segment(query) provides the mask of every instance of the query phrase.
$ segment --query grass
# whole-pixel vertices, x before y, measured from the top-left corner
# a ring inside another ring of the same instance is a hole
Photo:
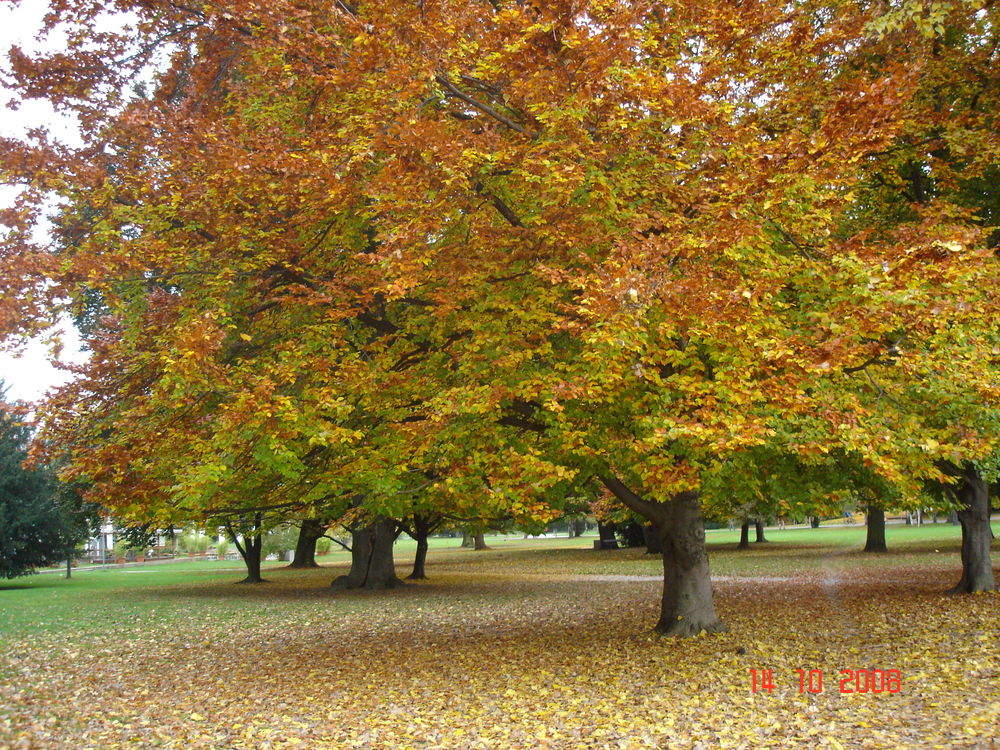
[[[1000,732],[1000,594],[945,598],[941,592],[958,578],[959,529],[943,525],[888,527],[889,554],[864,555],[864,527],[768,530],[769,543],[736,552],[738,533],[721,530],[707,534],[718,607],[731,632],[681,642],[650,637],[658,606],[660,561],[637,550],[593,551],[592,539],[491,539],[486,552],[457,549],[458,539],[434,540],[428,562],[429,581],[394,592],[333,592],[328,584],[348,563],[343,551],[326,556],[320,570],[291,571],[274,562],[265,568],[266,585],[235,585],[243,571],[231,562],[184,562],[76,572],[69,582],[55,574],[9,582],[0,594],[0,748],[396,748],[598,747],[647,748],[743,747],[988,748]],[[837,674],[844,668],[900,669],[905,689],[898,695],[840,695]],[[827,683],[822,694],[797,693],[797,669],[823,669]],[[776,685],[773,694],[750,692],[749,669],[771,669]],[[402,541],[396,552],[400,573],[407,572],[412,545]]]

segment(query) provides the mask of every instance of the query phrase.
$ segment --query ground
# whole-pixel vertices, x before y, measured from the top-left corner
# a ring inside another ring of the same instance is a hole
[[[745,552],[732,551],[736,536],[726,531],[708,533],[718,609],[731,631],[682,641],[653,636],[659,598],[658,562],[636,550],[593,552],[590,540],[492,541],[486,553],[455,549],[458,540],[437,540],[428,560],[429,581],[391,592],[333,592],[328,585],[346,561],[336,554],[330,567],[304,572],[267,568],[262,586],[234,585],[241,573],[221,562],[78,572],[70,582],[51,575],[13,582],[0,592],[0,748],[405,748],[1000,748],[1000,593],[945,598],[941,592],[958,579],[958,531],[944,524],[921,528],[890,527],[888,555],[862,555],[863,528],[774,530],[770,542]],[[841,672],[845,670],[899,670],[901,692],[841,694]],[[822,693],[799,693],[799,669],[823,671]],[[774,692],[752,691],[752,670],[772,670]],[[410,552],[396,552],[401,574]]]

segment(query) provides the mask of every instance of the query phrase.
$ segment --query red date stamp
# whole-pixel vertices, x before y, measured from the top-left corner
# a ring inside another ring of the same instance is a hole
[[[897,669],[841,669],[838,674],[840,694],[880,694],[885,693],[892,694],[902,692],[902,672]],[[824,692],[824,674],[822,670],[814,669],[808,670],[798,669],[798,692],[816,694]],[[772,669],[750,669],[752,693],[764,692],[771,693],[775,687]]]

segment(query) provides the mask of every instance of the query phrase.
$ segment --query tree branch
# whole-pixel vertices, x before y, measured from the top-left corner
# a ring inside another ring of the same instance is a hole
[[[535,138],[535,134],[528,131],[522,126],[494,109],[488,105],[473,98],[459,89],[444,74],[440,72],[435,75],[435,80],[445,88],[447,92],[508,127],[517,132]]]

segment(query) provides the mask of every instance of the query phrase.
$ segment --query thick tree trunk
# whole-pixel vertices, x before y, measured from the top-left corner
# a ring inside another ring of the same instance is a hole
[[[974,465],[967,463],[964,468],[955,492],[960,505],[957,513],[962,529],[962,576],[959,582],[951,591],[955,593],[972,593],[995,590],[996,586],[990,556],[990,546],[992,538],[990,523],[990,505],[987,485]]]
[[[764,523],[760,520],[755,520],[755,543],[766,543],[767,541],[765,537],[764,530]]]
[[[582,519],[578,519],[571,522],[570,526],[571,530],[571,537],[580,537],[585,533],[587,526],[587,522]]]
[[[490,549],[485,542],[484,532],[479,532],[474,535],[474,550],[478,551]]]
[[[394,567],[393,546],[397,536],[395,522],[391,519],[383,519],[376,524],[368,575],[365,585],[366,589],[384,589],[395,588],[405,585],[403,581],[396,576]]]
[[[741,525],[741,529],[740,540],[737,549],[740,550],[744,550],[749,549],[750,545],[749,538],[749,520],[744,519]]]
[[[648,501],[632,491],[615,477],[602,476],[601,480],[627,507],[660,526],[663,551],[664,583],[660,617],[655,629],[662,634],[682,637],[698,635],[702,632],[721,632],[727,629],[715,612],[705,539],[705,535],[698,494],[694,492],[679,493],[666,503]]]
[[[352,532],[351,554],[352,556],[351,567],[347,575],[337,577],[330,586],[337,589],[352,589],[362,587],[367,579],[369,566],[371,558],[374,538],[374,525]]]
[[[727,629],[715,612],[705,540],[704,527],[697,493],[687,492],[677,495],[667,506],[667,517],[661,528],[664,568],[664,584],[660,618],[655,630],[666,635],[691,636],[704,632],[719,632]]]
[[[352,565],[349,573],[334,580],[331,585],[337,589],[347,589],[362,588],[373,590],[393,588],[405,585],[395,574],[393,555],[393,545],[396,538],[395,523],[392,519],[383,519],[359,531],[352,532]]]
[[[885,532],[885,513],[883,508],[872,505],[867,506],[867,518],[866,525],[867,529],[866,538],[865,552],[878,553],[883,553],[887,551]]]
[[[463,530],[463,537],[461,545],[462,548],[472,548],[474,543],[474,538],[472,534],[467,530]]]
[[[820,528],[820,518],[817,516],[812,516],[810,522],[811,528]]]
[[[642,525],[643,533],[646,546],[646,554],[662,554],[663,550],[660,529],[654,524],[649,523]]]
[[[293,559],[287,568],[315,568],[319,566],[315,558],[316,542],[324,535],[327,525],[319,519],[306,519],[302,521]]]

